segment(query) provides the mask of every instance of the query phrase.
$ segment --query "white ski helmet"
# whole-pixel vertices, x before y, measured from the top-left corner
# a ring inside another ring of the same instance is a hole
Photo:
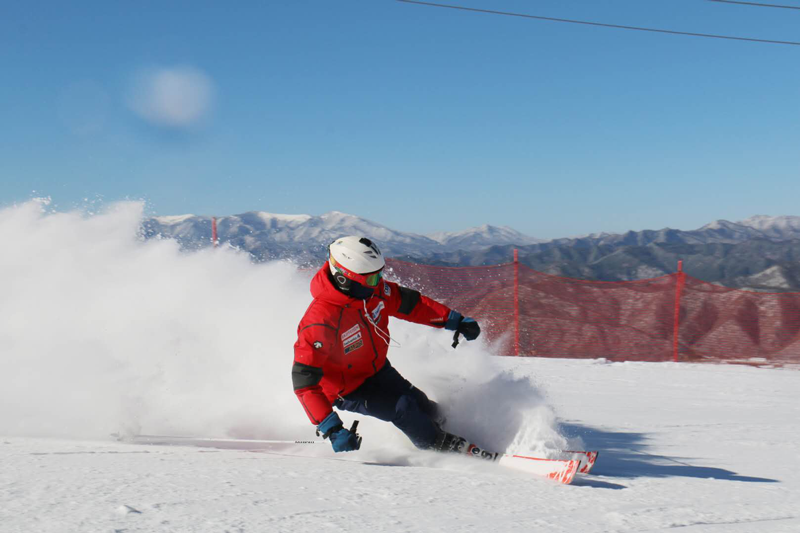
[[[375,243],[365,237],[347,236],[337,239],[329,245],[329,266],[335,281],[341,286],[349,286],[348,280],[356,282],[366,287],[375,287],[379,283],[385,263],[384,257]]]

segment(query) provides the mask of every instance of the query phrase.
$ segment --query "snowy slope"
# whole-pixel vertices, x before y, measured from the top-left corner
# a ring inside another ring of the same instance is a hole
[[[0,475],[0,522],[5,532],[50,531],[391,531],[498,531],[607,532],[687,530],[694,532],[795,532],[800,530],[800,482],[795,474],[800,466],[797,372],[730,367],[659,364],[595,364],[581,361],[503,360],[500,365],[545,382],[550,401],[565,419],[563,432],[582,435],[587,443],[602,450],[596,473],[568,487],[489,467],[468,459],[443,460],[396,446],[387,449],[365,430],[365,450],[337,458],[306,458],[242,451],[136,446],[106,442],[42,440],[16,437],[0,439],[0,460],[6,466]]]
[[[312,439],[314,430],[293,394],[289,372],[297,322],[310,301],[307,275],[283,263],[252,264],[246,255],[222,248],[183,255],[174,241],[138,239],[141,205],[124,203],[103,214],[47,213],[33,203],[0,210],[0,233],[6,236],[0,270],[0,360],[0,532],[145,531],[215,532],[226,531],[584,531],[794,532],[800,530],[800,480],[800,372],[743,367],[497,358],[491,345],[465,342],[453,351],[446,333],[393,321],[391,361],[410,380],[448,408],[448,428],[488,448],[541,453],[581,445],[602,450],[594,475],[567,487],[471,460],[418,452],[389,424],[361,418],[362,451],[334,457],[324,444],[292,450],[308,457],[234,450],[136,446],[110,441],[111,432],[278,439]]]

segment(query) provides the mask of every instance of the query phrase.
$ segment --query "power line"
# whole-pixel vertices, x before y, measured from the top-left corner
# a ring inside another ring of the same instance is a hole
[[[800,42],[773,40],[731,36],[677,31],[603,23],[541,16],[466,7],[462,6],[441,4],[415,0],[395,0],[402,3],[474,12],[486,14],[500,15],[531,19],[593,26],[638,31],[687,36],[752,42],[785,45],[800,46]]]
[[[707,1],[722,3],[743,5],[750,6],[772,8],[774,8],[800,10],[800,7],[796,6],[769,4],[750,2],[735,0],[709,0]]]

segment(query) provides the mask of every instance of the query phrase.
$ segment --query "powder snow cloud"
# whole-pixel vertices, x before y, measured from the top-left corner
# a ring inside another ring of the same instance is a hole
[[[0,259],[0,339],[0,421],[5,435],[104,438],[113,432],[293,439],[314,438],[314,429],[293,392],[290,374],[297,324],[310,303],[309,274],[285,262],[251,263],[248,254],[225,247],[184,254],[172,239],[141,240],[142,202],[114,203],[95,215],[75,211],[58,213],[41,200],[0,209],[0,234],[6,236]],[[486,448],[535,451],[552,442],[551,448],[564,448],[554,415],[532,381],[508,371],[481,339],[452,350],[447,332],[393,319],[391,359],[398,370],[445,408],[451,428]],[[386,451],[387,446],[407,450],[414,447],[393,425],[344,412],[344,420],[361,419],[366,452]]]

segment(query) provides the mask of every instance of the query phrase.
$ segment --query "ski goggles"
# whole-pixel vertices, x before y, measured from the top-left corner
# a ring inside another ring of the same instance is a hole
[[[341,265],[332,257],[329,258],[333,266],[336,270],[347,278],[360,284],[369,287],[376,287],[382,278],[383,274],[383,269],[373,273],[363,274],[359,274],[351,271]]]

